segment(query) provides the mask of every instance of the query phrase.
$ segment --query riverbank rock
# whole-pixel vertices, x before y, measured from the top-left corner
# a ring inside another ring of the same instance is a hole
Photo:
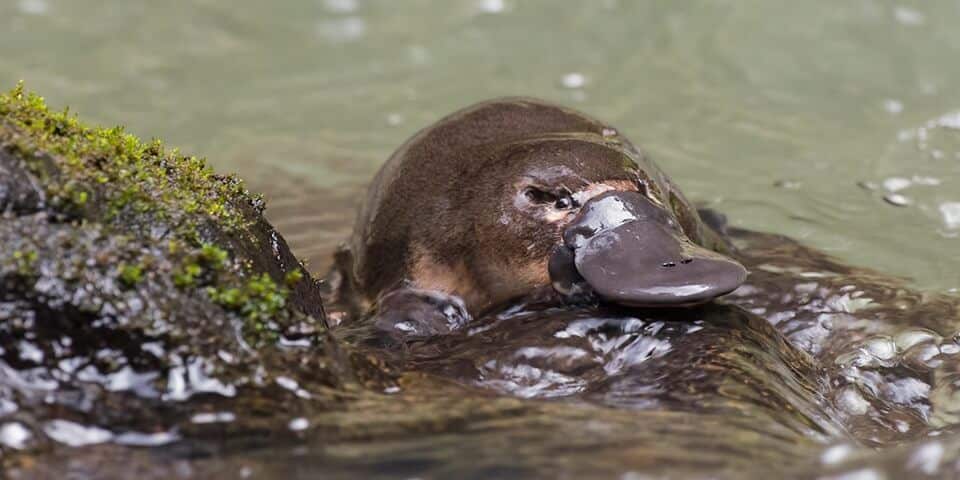
[[[335,410],[342,402],[339,393],[368,387],[383,388],[392,381],[374,361],[334,342],[326,330],[318,286],[263,215],[264,199],[249,193],[237,177],[216,175],[204,160],[165,149],[159,141],[144,142],[118,128],[91,128],[66,111],[51,111],[40,97],[25,92],[21,86],[0,97],[0,271],[0,462],[9,463],[16,452],[111,442],[130,445],[163,445],[184,437],[197,439],[234,432],[257,432],[263,438],[292,435],[307,428],[296,421],[303,411]]]

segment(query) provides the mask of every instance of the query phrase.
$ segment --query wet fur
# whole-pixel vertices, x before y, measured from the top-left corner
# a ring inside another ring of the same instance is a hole
[[[515,198],[518,182],[538,183],[538,176],[554,176],[546,180],[574,183],[570,189],[629,189],[646,192],[651,199],[672,211],[689,237],[707,248],[723,248],[680,192],[657,166],[612,127],[580,113],[531,98],[509,98],[483,102],[450,115],[415,135],[393,154],[373,180],[348,246],[339,256],[340,300],[349,300],[355,310],[364,310],[384,293],[404,285],[441,291],[462,297],[474,315],[549,284],[545,262],[563,227],[555,221],[537,221],[516,212]]]

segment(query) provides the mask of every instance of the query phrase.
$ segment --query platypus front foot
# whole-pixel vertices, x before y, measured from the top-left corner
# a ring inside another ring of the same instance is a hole
[[[381,297],[377,304],[377,310],[373,320],[374,326],[379,330],[396,338],[420,338],[446,334],[459,330],[469,323],[472,319],[462,299],[442,292],[409,288],[401,288],[390,292]]]

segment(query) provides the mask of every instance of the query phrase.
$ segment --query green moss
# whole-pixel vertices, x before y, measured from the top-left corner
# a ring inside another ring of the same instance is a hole
[[[229,264],[229,252],[215,245],[203,242],[198,249],[188,255],[182,265],[174,271],[173,276],[174,283],[177,287],[186,288],[217,282],[218,278],[217,273],[225,269]],[[175,253],[181,249],[176,242],[169,242],[170,253]]]
[[[119,277],[124,284],[131,287],[139,283],[143,278],[144,267],[141,265],[135,265],[121,264],[119,271]]]
[[[213,244],[206,243],[201,245],[199,259],[208,266],[214,269],[220,269],[226,266],[228,262],[229,256],[227,251]]]
[[[36,251],[22,251],[18,250],[13,252],[13,258],[16,263],[18,273],[24,276],[29,276],[33,274],[38,255]]]
[[[277,285],[268,274],[262,274],[252,278],[240,288],[232,287],[226,288],[208,287],[207,292],[211,299],[225,308],[241,314],[247,321],[245,330],[248,336],[271,339],[275,339],[277,334],[276,328],[270,325],[271,321],[285,308],[288,291],[284,288]]]
[[[287,273],[285,277],[285,282],[288,287],[292,287],[298,283],[302,280],[304,276],[301,270],[296,269]]]
[[[42,97],[25,92],[22,84],[0,97],[0,118],[7,128],[0,130],[0,142],[25,152],[45,152],[52,155],[59,174],[45,185],[54,205],[72,206],[80,209],[87,208],[94,193],[88,186],[107,185],[111,188],[97,188],[98,203],[105,206],[107,219],[122,222],[126,214],[151,214],[165,219],[176,225],[180,235],[187,238],[197,238],[196,229],[204,220],[212,220],[230,231],[238,231],[246,227],[245,218],[232,204],[238,200],[251,206],[260,201],[246,190],[242,181],[234,176],[217,176],[203,158],[182,155],[175,150],[167,152],[160,141],[143,142],[135,136],[124,132],[123,127],[95,128],[86,126],[67,110],[57,112],[49,110]],[[44,178],[49,174],[37,161],[33,172]]]
[[[199,289],[225,309],[238,313],[247,321],[247,332],[260,340],[274,337],[278,322],[291,314],[285,309],[289,289],[278,285],[268,275],[256,272],[249,261],[234,261],[229,251],[236,237],[255,242],[259,239],[250,232],[264,206],[263,197],[251,195],[237,177],[217,175],[203,158],[183,155],[175,149],[167,150],[159,140],[144,142],[119,127],[103,128],[86,126],[67,110],[50,111],[41,97],[25,91],[22,83],[8,93],[0,95],[0,146],[19,154],[47,194],[52,211],[63,217],[56,221],[101,223],[131,237],[149,241],[163,240],[173,261],[170,266],[157,269],[157,273],[167,275],[176,287],[184,290]],[[116,271],[118,281],[130,288],[143,280],[145,265],[122,264]],[[23,253],[16,259],[24,272],[30,271],[37,255]],[[284,282],[291,286],[303,277],[298,271],[287,275]],[[213,238],[224,245],[211,243]]]
[[[197,264],[186,264],[174,272],[173,277],[174,284],[178,287],[183,288],[189,288],[197,285],[197,280],[203,272],[203,268]]]

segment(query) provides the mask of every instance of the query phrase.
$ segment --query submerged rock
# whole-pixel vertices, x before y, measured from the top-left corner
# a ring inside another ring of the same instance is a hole
[[[164,149],[159,141],[143,142],[119,128],[88,128],[67,112],[49,111],[42,98],[24,92],[20,86],[0,98],[0,283],[0,462],[9,462],[11,452],[108,442],[154,446],[186,437],[203,438],[208,430],[222,436],[224,431],[287,432],[290,420],[301,410],[335,409],[341,402],[335,394],[357,384],[387,385],[389,380],[377,365],[333,341],[327,332],[318,285],[263,216],[264,200],[248,192],[239,178],[215,174],[204,160]]]

